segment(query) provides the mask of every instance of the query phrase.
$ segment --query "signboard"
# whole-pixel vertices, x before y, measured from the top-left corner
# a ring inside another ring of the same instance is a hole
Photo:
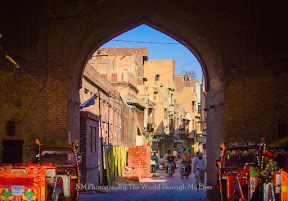
[[[12,195],[23,196],[24,194],[24,186],[12,186]]]
[[[12,200],[19,201],[21,200],[26,201],[31,200],[45,201],[45,167],[28,167],[22,168],[0,167],[0,176],[1,174],[0,183],[0,201]]]
[[[0,178],[0,186],[16,185],[23,186],[32,186],[34,182],[34,179],[32,178]]]

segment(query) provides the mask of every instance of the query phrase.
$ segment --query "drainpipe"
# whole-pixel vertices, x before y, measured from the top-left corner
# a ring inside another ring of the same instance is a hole
[[[145,105],[144,120],[144,129],[146,127],[147,129],[148,115],[148,107],[146,106],[150,103],[147,103],[147,98],[145,95]]]

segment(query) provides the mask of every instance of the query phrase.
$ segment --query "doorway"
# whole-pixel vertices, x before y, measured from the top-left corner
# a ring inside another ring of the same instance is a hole
[[[14,163],[12,164],[18,163],[22,163],[23,147],[24,140],[3,140],[2,143],[2,145],[4,148],[2,160],[2,163]]]

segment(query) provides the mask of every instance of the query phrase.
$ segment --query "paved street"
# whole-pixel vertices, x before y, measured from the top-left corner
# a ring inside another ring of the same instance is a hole
[[[203,189],[196,189],[195,181],[193,173],[188,179],[181,179],[180,174],[180,168],[178,168],[172,178],[169,178],[167,174],[162,170],[157,170],[158,177],[143,179],[141,183],[137,183],[133,182],[129,184],[119,184],[118,189],[111,189],[106,193],[84,194],[80,194],[80,201],[105,200],[120,200],[131,201],[138,200],[136,201],[149,200],[182,200],[180,201],[189,200],[193,200],[197,201],[202,200],[206,200],[206,192],[204,189],[207,186],[204,183]]]

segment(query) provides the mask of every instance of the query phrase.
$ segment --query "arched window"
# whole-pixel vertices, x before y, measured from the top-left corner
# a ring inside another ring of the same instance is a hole
[[[16,132],[16,119],[12,119],[8,121],[7,126],[7,136],[15,136]]]

